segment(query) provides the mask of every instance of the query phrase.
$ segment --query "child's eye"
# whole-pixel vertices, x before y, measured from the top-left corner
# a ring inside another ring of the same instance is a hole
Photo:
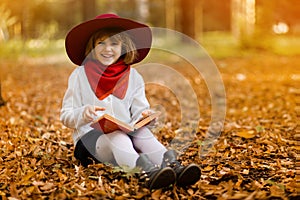
[[[97,41],[97,45],[102,45],[106,44],[102,41],[99,41],[98,43]]]
[[[116,42],[113,42],[112,45],[115,46],[120,44]]]

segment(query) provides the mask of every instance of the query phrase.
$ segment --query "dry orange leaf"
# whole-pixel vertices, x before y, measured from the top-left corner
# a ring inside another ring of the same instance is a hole
[[[52,188],[56,186],[52,183],[48,182],[44,184],[40,189],[45,191],[48,190],[52,189]]]
[[[237,136],[242,137],[247,139],[254,138],[256,136],[256,132],[254,130],[251,130],[247,131],[241,131],[236,133]]]
[[[155,190],[151,195],[152,199],[157,200],[159,200],[161,195],[162,190],[160,188],[159,190]]]
[[[184,89],[177,90],[175,95],[166,88],[149,84],[146,90],[151,105],[159,105],[167,111],[160,127],[155,128],[157,139],[167,146],[180,151],[180,159],[184,166],[193,163],[199,164],[202,168],[201,178],[199,182],[189,187],[173,187],[152,191],[144,187],[135,174],[128,176],[123,173],[103,164],[92,165],[87,168],[80,166],[74,157],[74,147],[72,141],[72,131],[62,125],[59,119],[61,103],[67,84],[67,79],[73,68],[65,63],[51,66],[44,62],[42,65],[25,62],[21,64],[17,62],[9,63],[5,61],[0,65],[2,93],[7,102],[5,106],[0,107],[0,199],[79,199],[167,199],[266,199],[270,197],[279,197],[283,199],[295,199],[300,187],[296,180],[298,175],[296,171],[300,136],[297,131],[297,114],[294,110],[298,93],[289,91],[296,91],[298,82],[290,79],[290,74],[296,74],[295,63],[300,63],[300,56],[291,58],[260,55],[249,59],[227,58],[221,61],[226,64],[226,68],[219,68],[227,91],[226,100],[229,110],[226,116],[224,128],[220,134],[207,134],[212,112],[210,99],[205,81],[195,81],[194,73],[185,63],[179,62],[178,66],[194,87],[197,97],[201,114],[198,128],[194,131],[192,124],[184,123],[185,115],[193,116],[194,109],[182,103],[184,110],[180,110],[180,102],[176,102],[176,96],[179,92],[189,104],[189,97]],[[201,157],[197,154],[205,140],[206,136],[218,137],[213,145],[209,146],[206,156]],[[247,81],[236,81],[232,74],[243,74],[247,77]],[[175,86],[181,86],[180,82],[170,81]],[[164,78],[169,79],[168,74],[163,74]],[[186,141],[190,142],[188,147]]]

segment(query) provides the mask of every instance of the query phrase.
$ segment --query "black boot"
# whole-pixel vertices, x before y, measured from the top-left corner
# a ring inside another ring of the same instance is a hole
[[[143,172],[141,179],[145,179],[146,185],[150,190],[153,189],[157,189],[167,187],[175,183],[176,179],[176,175],[175,173],[170,167],[160,168],[159,167],[154,165],[149,159],[147,155],[143,154],[141,154],[139,158],[138,158],[136,162],[136,166],[141,168]]]
[[[201,174],[201,170],[199,166],[195,164],[191,164],[187,166],[182,166],[178,160],[177,159],[177,155],[175,151],[173,150],[168,150],[164,155],[162,166],[163,167],[169,166],[170,167],[175,171],[177,177],[176,184],[181,187],[195,184],[200,178]]]

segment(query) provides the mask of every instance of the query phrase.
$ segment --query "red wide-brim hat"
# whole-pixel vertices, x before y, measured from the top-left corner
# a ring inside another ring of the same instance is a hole
[[[85,58],[85,54],[86,46],[91,36],[96,32],[101,29],[106,28],[112,28],[117,27],[122,29],[128,33],[135,44],[138,55],[137,59],[130,64],[137,63],[141,61],[146,57],[150,50],[152,41],[152,34],[151,30],[147,25],[128,19],[119,17],[118,15],[112,14],[104,14],[97,16],[93,19],[82,23],[76,26],[70,30],[66,37],[65,44],[66,51],[68,56],[73,63],[77,65],[82,65]]]

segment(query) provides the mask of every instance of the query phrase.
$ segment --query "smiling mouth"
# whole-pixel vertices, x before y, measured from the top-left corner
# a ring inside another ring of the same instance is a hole
[[[107,58],[113,58],[113,55],[111,55],[101,54],[102,57]]]

